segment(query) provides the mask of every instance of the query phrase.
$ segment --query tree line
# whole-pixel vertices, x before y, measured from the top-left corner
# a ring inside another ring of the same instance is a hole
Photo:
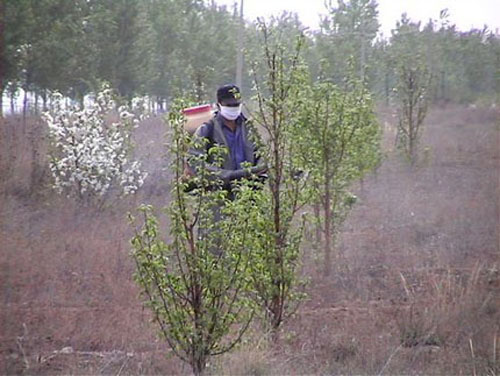
[[[77,0],[69,2],[62,0],[4,0],[0,7],[0,93],[11,98],[12,108],[20,89],[33,95],[38,105],[45,106],[51,92],[57,91],[74,100],[82,102],[85,95],[97,92],[104,81],[126,98],[147,95],[160,109],[180,94],[190,93],[200,101],[212,100],[212,93],[220,84],[234,81],[236,74],[236,52],[238,48],[238,32],[243,28],[244,48],[247,58],[255,55],[259,47],[258,30],[251,22],[240,23],[238,7],[218,6],[215,1],[191,0]],[[274,19],[273,24],[285,33],[291,46],[295,38],[305,30],[306,40],[305,55],[312,78],[319,81],[326,80],[338,85],[344,85],[349,72],[357,75],[379,99],[390,102],[398,76],[397,66],[404,57],[423,60],[433,78],[432,97],[433,101],[449,101],[468,102],[495,96],[499,91],[500,42],[498,37],[486,27],[463,32],[457,29],[446,10],[441,11],[437,19],[428,21],[425,25],[414,22],[404,13],[388,37],[380,38],[377,5],[376,0],[350,0],[327,3],[318,31],[307,31],[296,14],[284,13]],[[243,77],[243,94],[252,94],[252,68],[245,62]]]

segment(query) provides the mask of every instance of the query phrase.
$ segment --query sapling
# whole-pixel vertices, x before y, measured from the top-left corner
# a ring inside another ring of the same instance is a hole
[[[172,107],[169,115],[171,162],[173,176],[170,202],[167,209],[169,224],[168,235],[159,226],[152,207],[142,207],[143,224],[132,239],[133,255],[136,265],[135,279],[143,291],[146,303],[151,309],[161,336],[166,340],[174,354],[191,365],[194,375],[203,374],[211,357],[230,351],[241,339],[255,314],[251,298],[249,269],[252,259],[252,240],[255,236],[255,224],[259,209],[255,196],[257,191],[251,181],[243,180],[234,186],[231,193],[222,188],[221,182],[207,169],[200,169],[190,182],[183,179],[186,152],[194,143],[183,129],[184,120],[181,109],[187,107],[187,103],[178,100]],[[207,154],[192,157],[190,162],[199,165],[207,164]],[[225,150],[213,146],[211,153],[221,154]],[[185,192],[190,184],[195,187]]]
[[[263,191],[259,206],[263,214],[258,222],[259,235],[254,240],[254,250],[257,260],[252,266],[253,286],[257,299],[275,336],[283,322],[295,309],[302,295],[298,273],[301,240],[303,226],[297,215],[307,201],[306,183],[301,172],[294,166],[296,149],[292,131],[294,118],[298,116],[297,110],[304,78],[300,55],[304,40],[303,35],[299,36],[291,54],[281,40],[279,30],[260,22],[262,40],[262,56],[258,56],[253,68],[253,74],[256,93],[255,101],[257,108],[252,114],[256,124],[263,128],[264,138],[268,140],[264,152],[268,165],[268,174],[267,189]]]
[[[397,77],[396,98],[398,102],[398,112],[397,145],[402,150],[409,160],[413,167],[418,161],[418,150],[422,133],[424,120],[426,116],[430,97],[431,74],[425,62],[422,57],[416,54],[410,57],[406,55],[401,56],[396,69]]]
[[[141,170],[141,163],[130,159],[132,149],[131,134],[132,129],[137,126],[143,113],[142,100],[134,100],[135,111],[124,105],[118,106],[111,89],[105,86],[96,96],[94,101],[81,109],[65,105],[63,96],[58,93],[54,94],[51,101],[52,105],[50,111],[44,113],[43,117],[49,128],[49,138],[51,143],[50,156],[50,169],[54,182],[53,186],[58,192],[84,199],[102,197],[113,188],[119,188],[123,194],[134,194],[143,184],[148,174]]]
[[[396,85],[394,89],[398,115],[398,122],[396,144],[403,152],[413,167],[418,161],[419,147],[426,115],[431,95],[432,74],[428,62],[429,58],[419,37],[419,24],[411,24],[404,15],[402,21],[397,23],[397,27],[393,34],[391,48],[391,53],[396,75]]]
[[[340,227],[356,200],[356,196],[348,192],[354,182],[379,163],[380,156],[380,130],[374,114],[373,103],[369,93],[357,79],[352,81],[342,89],[331,83],[326,82],[310,85],[301,104],[303,108],[295,124],[295,139],[300,140],[297,144],[299,165],[309,171],[311,192],[315,209],[318,245],[324,245],[324,273],[328,275],[330,271],[335,240]]]

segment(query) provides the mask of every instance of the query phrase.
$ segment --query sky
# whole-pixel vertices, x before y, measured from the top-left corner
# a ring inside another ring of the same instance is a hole
[[[452,24],[456,24],[459,30],[466,31],[475,28],[482,29],[485,24],[493,31],[500,35],[500,0],[378,0],[379,21],[383,35],[390,36],[390,30],[395,27],[396,21],[400,19],[402,13],[406,12],[411,21],[421,21],[424,25],[430,18],[438,20],[440,10],[447,8],[449,12],[449,19]],[[325,0],[244,0],[244,15],[247,20],[253,20],[257,17],[276,15],[285,10],[296,12],[303,24],[314,30],[319,28],[319,14],[326,15]],[[239,5],[241,0],[214,0],[220,5],[227,5],[231,7],[235,2]]]

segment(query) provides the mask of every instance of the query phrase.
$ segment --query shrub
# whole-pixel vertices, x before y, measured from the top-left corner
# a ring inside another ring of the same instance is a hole
[[[249,271],[252,255],[249,249],[249,238],[253,237],[254,217],[257,209],[254,197],[256,191],[244,181],[233,192],[237,197],[230,197],[229,192],[218,187],[215,177],[205,169],[201,169],[194,179],[195,188],[189,193],[185,192],[189,183],[182,179],[185,153],[192,142],[183,130],[183,116],[179,109],[184,107],[181,102],[179,106],[174,105],[169,117],[173,135],[171,142],[173,179],[172,184],[172,198],[167,210],[169,218],[169,241],[164,240],[152,207],[142,207],[144,221],[141,229],[137,230],[132,242],[136,270],[135,279],[143,291],[147,304],[152,310],[161,335],[165,339],[176,356],[191,365],[194,375],[204,374],[209,358],[229,351],[239,342],[254,316],[253,304],[249,294],[250,284]],[[205,164],[207,155],[200,155],[197,162]]]
[[[135,193],[143,184],[147,174],[141,170],[140,162],[128,159],[132,151],[131,134],[132,128],[138,125],[140,117],[132,112],[126,105],[118,107],[111,89],[106,87],[97,94],[94,102],[82,109],[64,106],[62,94],[55,93],[53,97],[53,105],[51,111],[44,113],[43,117],[49,128],[49,138],[51,143],[50,160],[50,169],[54,182],[54,188],[60,193],[81,198],[102,197],[114,187],[119,187],[124,195]],[[133,103],[139,108],[140,101]]]

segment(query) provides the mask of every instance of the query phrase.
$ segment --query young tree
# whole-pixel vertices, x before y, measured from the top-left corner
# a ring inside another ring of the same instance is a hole
[[[317,244],[321,244],[324,237],[324,273],[329,274],[331,267],[331,258],[336,234],[356,199],[348,190],[353,182],[378,164],[380,157],[379,145],[380,131],[374,113],[371,95],[358,81],[354,81],[344,90],[330,83],[324,82],[311,87],[299,119],[296,123],[296,131],[300,149],[299,161],[303,168],[310,172],[311,188],[315,203]]]
[[[53,108],[43,116],[49,127],[49,136],[52,146],[50,162],[50,168],[54,181],[54,187],[58,192],[88,200],[98,197],[102,197],[115,186],[119,186],[124,194],[134,193],[142,185],[147,174],[140,170],[140,162],[129,160],[131,148],[131,131],[133,126],[137,124],[139,118],[125,106],[118,107],[114,99],[112,90],[106,87],[97,94],[93,104],[84,109],[68,108],[64,107],[62,94],[56,93],[52,101]],[[117,110],[119,118],[111,122],[107,121]]]
[[[390,55],[390,46],[388,40],[381,38],[375,42],[374,46],[373,58],[374,74],[375,78],[372,82],[371,91],[375,93],[379,99],[383,99],[385,105],[389,105],[395,81],[393,62]]]
[[[422,132],[423,122],[426,116],[430,95],[431,75],[419,36],[419,30],[420,24],[412,24],[404,14],[401,21],[397,25],[397,29],[393,32],[392,45],[397,81],[395,91],[398,104],[398,121],[397,144],[408,158],[413,167],[418,161],[418,147]]]
[[[351,69],[349,65],[353,63],[360,80],[364,81],[368,76],[367,67],[370,67],[368,63],[371,59],[372,43],[376,36],[379,26],[377,18],[378,11],[376,2],[372,0],[351,0],[347,1],[341,0],[334,6],[332,0],[324,1],[330,15],[322,19],[321,30],[317,35],[317,45],[318,53],[323,59],[323,75],[339,85],[343,84],[345,73]]]
[[[427,113],[429,98],[430,75],[428,69],[423,61],[415,57],[415,60],[420,60],[420,64],[402,60],[397,68],[398,80],[396,91],[399,104],[398,113],[398,121],[397,144],[409,159],[412,166],[416,164],[418,160],[418,148],[422,132],[423,122]]]
[[[254,244],[258,261],[253,266],[253,279],[258,301],[263,308],[275,334],[282,323],[292,311],[298,296],[298,278],[297,271],[302,230],[301,226],[295,222],[296,215],[307,199],[304,195],[304,182],[300,177],[300,173],[294,165],[295,145],[293,140],[292,125],[293,120],[298,114],[298,104],[304,79],[299,57],[304,37],[299,35],[291,55],[282,43],[281,30],[261,22],[259,25],[262,33],[262,51],[253,67],[255,84],[257,109],[252,115],[256,123],[263,127],[265,137],[268,141],[265,157],[268,163],[268,188],[259,204],[264,215],[260,217],[259,235]],[[263,74],[262,82],[256,72]]]
[[[190,181],[196,188],[189,193],[185,192],[188,183],[182,179],[186,153],[192,142],[183,130],[184,119],[180,110],[187,104],[179,101],[170,111],[169,120],[172,132],[171,142],[173,179],[171,201],[167,211],[170,221],[169,242],[164,241],[151,207],[143,207],[144,224],[132,241],[134,258],[137,266],[135,279],[144,292],[146,303],[151,309],[161,334],[178,357],[191,365],[195,375],[203,374],[209,358],[231,350],[240,340],[251,322],[254,312],[249,294],[249,268],[252,261],[251,242],[254,232],[255,216],[258,212],[254,189],[243,181],[230,193],[219,185],[219,180],[207,170],[203,169]],[[199,155],[192,163],[206,163],[207,155]],[[210,154],[222,153],[224,149],[213,147]]]

